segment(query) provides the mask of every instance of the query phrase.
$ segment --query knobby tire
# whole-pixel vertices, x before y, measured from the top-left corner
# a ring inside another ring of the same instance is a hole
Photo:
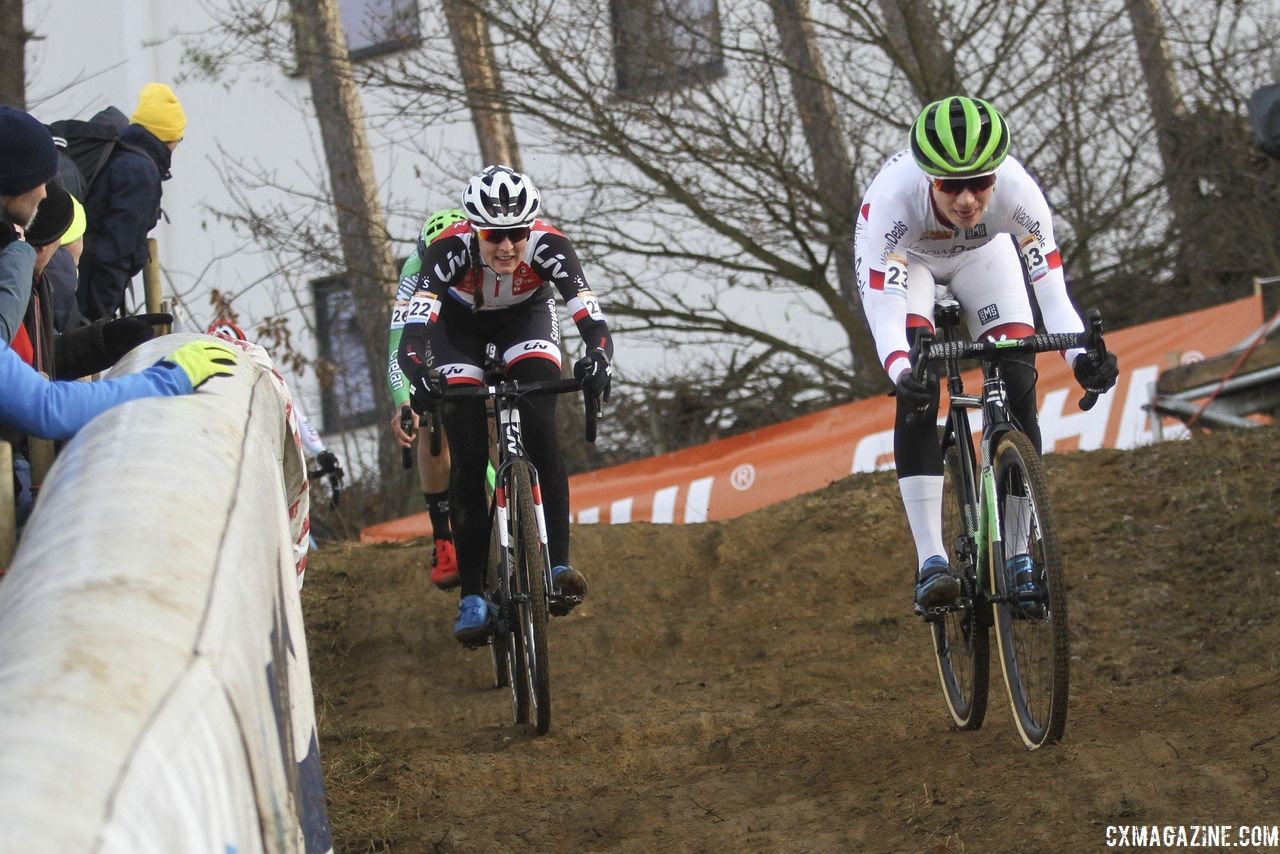
[[[490,513],[490,538],[486,569],[486,588],[491,602],[501,611],[505,605],[500,578],[505,562],[495,513]],[[490,644],[490,650],[494,673],[494,687],[500,689],[511,684],[511,667],[513,659],[509,654],[509,633],[502,630],[510,625],[501,612],[496,621],[495,632]],[[517,717],[517,722],[522,722],[517,710],[513,694],[513,712]]]
[[[947,440],[947,427],[940,427],[939,433],[944,459],[943,514],[943,539],[947,549],[947,560],[960,578],[961,596],[958,606],[929,625],[939,677],[947,707],[956,726],[964,731],[981,728],[987,707],[990,665],[987,600],[977,589],[976,550],[965,521],[966,504],[970,514],[976,514],[976,491],[971,480],[966,490],[960,449],[954,439]],[[965,435],[961,440],[969,442],[970,471],[974,470],[971,439]]]
[[[510,482],[514,488],[514,495],[508,497],[513,520],[513,534],[517,535],[515,569],[512,586],[522,595],[516,606],[516,630],[521,633],[520,650],[524,674],[530,695],[532,723],[538,735],[544,734],[549,730],[551,718],[550,684],[547,639],[548,610],[545,574],[546,558],[539,533],[532,493],[530,470],[525,462],[517,460],[511,465]]]
[[[1066,592],[1062,558],[1042,461],[1027,436],[1012,431],[999,437],[995,454],[996,500],[1002,540],[1006,557],[1025,540],[1041,585],[1040,596],[1033,602],[1016,603],[1012,583],[1001,560],[991,560],[991,585],[995,593],[994,620],[1001,663],[1016,726],[1028,750],[1061,740],[1065,729],[1069,686],[1069,660]]]

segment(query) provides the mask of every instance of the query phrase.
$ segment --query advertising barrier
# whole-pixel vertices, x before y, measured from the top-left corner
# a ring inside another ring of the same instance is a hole
[[[300,601],[295,521],[288,512],[306,483],[301,456],[289,427],[287,396],[255,358],[242,358],[231,377],[216,378],[195,395],[128,402],[97,417],[64,448],[50,473],[0,590],[0,838],[4,850],[76,852],[325,852],[331,850]],[[112,371],[139,370],[197,335],[171,335],[146,343]]]
[[[732,518],[806,492],[817,490],[853,473],[892,469],[895,401],[888,395],[854,402],[722,440],[575,476],[570,479],[572,519],[578,523],[694,523]],[[1107,347],[1119,357],[1119,384],[1086,413],[1076,406],[1081,392],[1067,363],[1057,354],[1041,354],[1037,359],[1040,424],[1045,452],[1103,448],[1130,448],[1155,442],[1157,434],[1146,406],[1160,370],[1212,356],[1231,349],[1263,322],[1261,300],[1256,296],[1191,313],[1106,333]],[[429,518],[423,513],[363,529],[360,539],[370,542],[398,540],[429,535]],[[1187,435],[1179,421],[1165,421],[1161,435],[1167,439]],[[981,388],[977,369],[965,374],[966,388]],[[980,418],[974,418],[974,430],[981,430]]]

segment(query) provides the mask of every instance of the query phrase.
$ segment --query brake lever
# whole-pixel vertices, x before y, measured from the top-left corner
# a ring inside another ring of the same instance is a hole
[[[1097,308],[1088,309],[1087,318],[1089,322],[1088,341],[1086,348],[1086,354],[1094,364],[1099,364],[1108,355],[1103,335],[1103,326],[1100,312]],[[1093,391],[1085,391],[1077,403],[1082,412],[1091,410],[1098,400],[1099,394]]]

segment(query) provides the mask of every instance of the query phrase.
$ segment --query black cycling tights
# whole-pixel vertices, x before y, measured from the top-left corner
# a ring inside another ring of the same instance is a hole
[[[444,421],[452,461],[451,480],[451,517],[458,560],[462,595],[478,595],[483,593],[485,565],[488,547],[488,501],[485,488],[485,472],[488,459],[489,437],[483,400],[469,400],[445,406]],[[569,549],[569,495],[567,478],[556,430],[557,395],[539,395],[526,397],[520,405],[522,441],[538,472],[552,566],[567,564]],[[528,358],[509,368],[508,377],[518,381],[556,380],[560,377],[559,368],[548,359]]]
[[[894,438],[895,465],[898,478],[926,475],[940,476],[943,472],[943,462],[936,429],[938,402],[936,395],[929,408],[911,424],[906,423],[908,411],[899,400],[896,415]],[[1002,371],[1012,417],[1030,439],[1037,451],[1041,452],[1041,436],[1038,421],[1035,391],[1036,372],[1034,366],[1034,354],[1027,353],[1003,358]]]

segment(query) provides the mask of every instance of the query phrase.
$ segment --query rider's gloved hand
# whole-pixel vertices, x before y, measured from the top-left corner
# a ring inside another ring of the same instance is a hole
[[[335,455],[327,449],[317,454],[316,459],[319,469],[322,474],[326,474],[341,473],[342,470]]]
[[[603,401],[608,402],[611,385],[612,370],[610,360],[604,349],[596,348],[575,363],[574,368],[574,376],[582,382],[583,389],[594,396],[600,397]]]
[[[1086,353],[1078,354],[1073,363],[1073,371],[1078,382],[1085,391],[1100,394],[1107,392],[1115,385],[1118,377],[1117,356],[1113,353],[1107,353],[1101,360],[1096,361]]]
[[[443,378],[438,371],[424,369],[415,373],[410,380],[410,405],[414,412],[420,415],[432,412],[438,408],[443,400],[446,384]]]
[[[935,398],[936,390],[936,379],[928,375],[923,381],[916,378],[911,370],[905,370],[900,376],[896,384],[896,395],[903,405],[909,410],[921,410],[929,406]]]
[[[104,322],[102,326],[102,339],[104,348],[113,364],[135,347],[144,342],[152,339],[155,335],[154,325],[173,324],[172,314],[164,313],[124,317]]]
[[[223,344],[212,341],[205,340],[191,342],[180,347],[160,362],[176,365],[184,371],[193,389],[197,389],[211,378],[218,376],[228,376],[232,374],[231,368],[237,363],[237,355],[233,349]]]

